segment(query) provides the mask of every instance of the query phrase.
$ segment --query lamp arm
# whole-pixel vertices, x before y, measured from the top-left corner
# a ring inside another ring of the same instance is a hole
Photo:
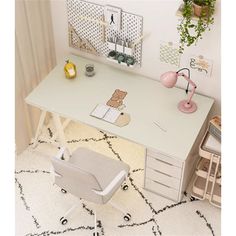
[[[190,79],[190,78],[183,73],[178,73],[177,71],[178,76],[183,76],[189,83],[190,84],[192,85],[193,89],[192,88],[191,93],[187,102],[189,104],[190,103],[193,96],[197,87],[195,83],[191,80]]]
[[[188,72],[188,78],[190,78],[190,72],[189,68],[185,67],[186,68],[183,68],[177,71],[178,75],[179,73],[180,72],[184,70],[187,70]],[[186,94],[188,94],[189,82],[188,83],[186,90]]]

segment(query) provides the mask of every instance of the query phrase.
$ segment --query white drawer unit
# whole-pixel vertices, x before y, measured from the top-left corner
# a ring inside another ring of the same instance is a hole
[[[146,154],[145,180],[144,184],[145,188],[153,192],[165,197],[173,200],[178,201],[181,194],[180,193],[181,182],[182,176],[183,162],[164,155],[154,150],[147,149]]]
[[[195,165],[198,158],[196,154],[202,138],[206,129],[206,119],[199,132],[197,137],[189,151],[179,158],[171,156],[153,148],[146,148],[145,174],[144,183],[144,188],[152,192],[162,196],[173,200],[176,202],[181,201],[193,174]]]

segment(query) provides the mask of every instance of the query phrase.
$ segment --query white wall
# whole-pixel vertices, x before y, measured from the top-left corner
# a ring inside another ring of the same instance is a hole
[[[177,29],[177,25],[180,19],[180,18],[176,16],[176,11],[182,1],[176,0],[144,0],[140,1],[130,0],[121,0],[117,1],[111,0],[89,0],[91,2],[104,5],[108,4],[123,8],[122,10],[143,16],[144,20],[144,33],[151,33],[143,42],[143,48],[142,67],[134,70],[134,72],[144,75],[153,79],[159,80],[160,74],[165,71],[172,70],[176,71],[178,68],[165,64],[159,62],[159,45],[160,41],[178,43],[179,39],[179,35]],[[213,65],[212,76],[207,78],[194,73],[191,77],[198,86],[197,93],[203,94],[215,98],[216,102],[212,114],[221,113],[221,63],[220,50],[221,38],[220,0],[218,0],[216,5],[215,22],[210,31],[205,33],[202,40],[199,41],[197,46],[193,46],[185,50],[183,57],[187,55],[204,55],[204,57],[213,60]],[[106,62],[104,58],[99,58],[73,49],[68,47],[68,31],[66,5],[66,0],[51,0],[52,17],[54,30],[54,35],[57,59],[57,61],[61,60],[70,52],[85,56],[97,60]],[[186,81],[179,79],[177,85],[181,87],[186,86]]]

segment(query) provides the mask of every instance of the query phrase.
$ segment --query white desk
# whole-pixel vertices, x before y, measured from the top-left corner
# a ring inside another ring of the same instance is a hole
[[[37,107],[43,111],[40,120],[38,129],[36,133],[35,144],[43,124],[46,112],[47,111],[53,114],[54,123],[57,129],[61,145],[65,145],[65,140],[63,131],[63,127],[60,120],[60,116],[89,125],[116,135],[131,141],[141,144],[147,148],[145,183],[146,188],[175,200],[180,200],[183,192],[193,171],[193,167],[195,159],[195,150],[200,140],[197,138],[200,133],[204,131],[204,124],[214,101],[210,98],[195,94],[193,99],[198,106],[198,110],[194,113],[190,114],[184,114],[177,109],[177,103],[186,96],[184,90],[176,88],[168,89],[162,86],[159,82],[145,78],[145,77],[126,72],[107,65],[72,55],[68,55],[63,62],[58,64],[38,86],[29,95],[26,99],[26,102],[31,105]],[[123,101],[127,107],[123,110],[131,115],[131,122],[126,126],[121,128],[90,116],[91,112],[98,103],[106,103],[116,88],[129,92]],[[63,69],[66,59],[68,59],[75,63],[78,71],[77,79],[69,80],[65,78]],[[87,63],[94,63],[96,73],[94,77],[88,77],[84,76],[85,66]],[[172,180],[166,177],[174,176],[174,185]],[[157,127],[153,122],[157,122],[162,128]],[[162,190],[171,190],[173,189],[177,192],[166,191]],[[67,120],[64,126],[68,124],[69,120]]]

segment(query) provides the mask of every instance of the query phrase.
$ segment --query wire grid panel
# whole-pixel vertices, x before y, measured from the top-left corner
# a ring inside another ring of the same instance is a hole
[[[94,21],[102,21],[105,7],[101,5],[79,0],[67,0],[68,27],[68,28],[72,27],[76,33],[71,35],[70,29],[69,32],[69,45],[74,48],[78,49],[77,45],[79,40],[78,38],[86,40],[95,48],[96,52],[100,55],[107,56],[109,52],[108,43],[103,41],[103,30],[105,30],[105,38],[116,36],[123,40],[127,40],[133,43],[142,36],[143,30],[143,17],[125,12],[122,11],[121,29],[120,31],[116,31]],[[142,54],[142,39],[135,47],[133,55],[137,64],[141,66]],[[85,20],[86,17],[93,20]]]
[[[68,19],[69,27],[72,27],[78,36],[82,39],[87,39],[90,43],[96,50],[98,54],[102,54],[103,55],[106,50],[106,44],[105,46],[102,40],[102,34],[103,26],[91,21],[86,20],[78,18],[81,17],[79,16],[86,17],[96,20],[102,20],[103,14],[103,7],[99,5],[94,4],[82,1],[74,0],[67,0],[67,7]],[[70,46],[78,49],[76,46],[78,42],[78,39],[75,34],[73,34],[68,38],[72,41],[68,43],[70,44]]]

